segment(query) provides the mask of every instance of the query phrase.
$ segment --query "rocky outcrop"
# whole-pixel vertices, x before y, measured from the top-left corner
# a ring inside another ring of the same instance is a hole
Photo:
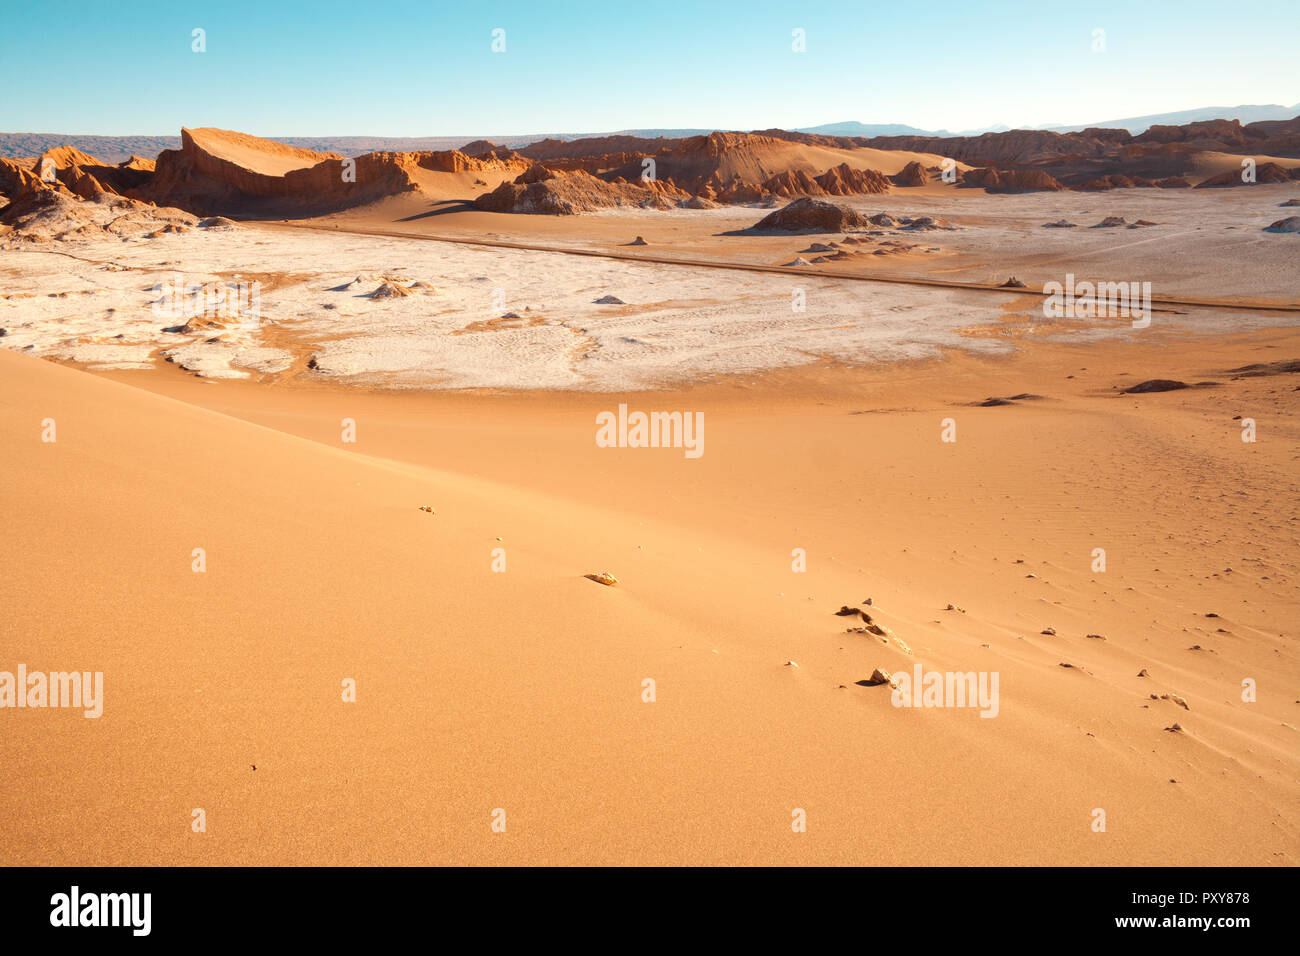
[[[894,185],[902,187],[917,187],[926,185],[929,180],[928,173],[919,161],[911,161],[900,172],[891,178]]]
[[[196,173],[250,196],[278,196],[284,192],[286,174],[296,170],[308,169],[327,160],[342,160],[341,155],[302,149],[236,132],[209,128],[192,130],[183,128],[181,153],[189,162]]]
[[[504,155],[491,151],[475,157],[458,150],[411,152],[374,152],[351,158],[311,151],[218,130],[183,131],[182,150],[161,153],[152,180],[135,194],[156,202],[176,204],[203,214],[279,211],[295,215],[316,214],[418,189],[421,171],[448,173],[522,172],[530,162],[508,152]]]
[[[803,232],[832,233],[867,228],[872,224],[867,217],[848,207],[820,200],[805,197],[796,200],[763,218],[752,228],[756,231]]]
[[[581,170],[561,173],[538,165],[510,182],[501,184],[498,188],[477,198],[474,203],[476,208],[487,211],[526,214],[570,215],[616,207],[637,207],[670,208],[669,199],[685,199],[687,195],[661,183],[650,182],[643,185],[607,182]]]
[[[109,193],[116,193],[116,190],[106,189],[94,175],[74,166],[65,173],[65,181],[72,192],[83,199],[95,200]]]
[[[851,167],[845,162],[815,177],[802,170],[786,170],[771,177],[757,187],[737,180],[724,186],[718,194],[721,198],[734,202],[756,201],[768,194],[785,198],[828,195],[843,196],[887,193],[890,187],[889,180],[878,171]]]
[[[1112,175],[1087,181],[1077,188],[1083,191],[1101,191],[1120,188],[1142,188],[1153,187],[1157,184],[1151,180],[1141,177],[1131,177],[1120,174],[1112,174]]]
[[[933,153],[974,165],[1033,164],[1068,156],[1097,157],[1132,138],[1125,130],[1089,129],[1078,133],[1059,133],[1043,130],[1015,130],[997,133],[987,133],[972,137],[930,137],[916,136],[876,137],[862,142],[874,148]]]
[[[769,178],[761,184],[762,191],[781,197],[814,196],[824,195],[824,191],[819,183],[802,170],[796,171],[785,171]]]
[[[988,168],[966,170],[962,175],[962,185],[982,187],[991,193],[1018,193],[1040,191],[1058,191],[1065,188],[1062,184],[1042,169],[1032,168],[1022,168],[1003,170]]]
[[[1236,119],[1226,120],[1217,119],[1178,125],[1153,125],[1143,133],[1133,138],[1136,143],[1163,143],[1178,142],[1195,144],[1202,149],[1225,150],[1245,146],[1250,142],[1264,139],[1264,135],[1252,134]]]
[[[173,231],[196,224],[196,218],[180,209],[155,207],[147,203],[113,194],[102,190],[89,199],[74,195],[61,182],[49,186],[37,179],[17,194],[11,203],[0,211],[0,225],[5,226],[6,241],[23,243],[103,238],[112,236],[150,238],[161,234],[171,226]]]
[[[725,202],[755,202],[770,194],[779,196],[872,194],[887,191],[889,183],[880,173],[844,162],[818,172],[826,153],[810,153],[787,139],[755,133],[718,132],[676,140],[637,140],[628,136],[591,139],[594,149],[620,148],[586,162],[581,157],[582,142],[534,144],[521,152],[550,165],[584,163],[586,169],[612,180],[638,181],[648,160],[653,160],[655,179],[687,193]]]
[[[1208,178],[1199,183],[1195,188],[1219,188],[1272,183],[1286,183],[1292,178],[1286,169],[1273,162],[1267,162],[1258,165],[1255,170],[1254,183],[1243,180],[1244,169],[1233,169]]]
[[[890,182],[883,174],[875,170],[854,168],[843,162],[814,179],[826,194],[841,196],[865,194],[882,194],[889,192]]]
[[[11,160],[0,159],[0,192],[10,196],[16,196],[29,187],[39,182],[39,177],[26,164]]]

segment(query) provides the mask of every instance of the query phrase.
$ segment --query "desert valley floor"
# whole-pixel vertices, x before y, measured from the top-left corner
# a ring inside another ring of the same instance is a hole
[[[104,713],[15,710],[0,745],[3,864],[724,863],[1295,865],[1300,852],[1300,420],[1300,235],[1264,232],[1296,186],[985,195],[935,185],[841,202],[867,215],[890,214],[879,229],[811,235],[756,234],[757,205],[521,217],[413,195],[307,220],[234,222],[17,242],[0,251],[1,600],[6,651],[31,669],[103,671]],[[872,671],[907,671],[999,672],[1000,710],[894,708]],[[596,416],[619,407],[704,413],[703,453],[597,446]],[[1045,318],[1040,288],[1066,277],[1151,283],[1151,318]],[[153,305],[172,283],[259,283],[256,320],[160,321]],[[851,627],[843,607],[867,609],[886,634]],[[1186,383],[1173,391],[1124,391],[1150,379]],[[807,811],[807,833],[792,832],[793,810]]]

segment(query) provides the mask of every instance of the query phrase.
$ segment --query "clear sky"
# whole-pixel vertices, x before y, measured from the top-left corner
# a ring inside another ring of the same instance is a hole
[[[961,130],[994,125],[1064,125],[1200,107],[1300,102],[1300,4],[1297,0],[1113,2],[930,0],[764,2],[719,0],[536,0],[526,3],[414,0],[164,2],[156,0],[0,0],[0,131],[96,134],[175,134],[181,126],[220,126],[262,135],[365,135],[420,136],[608,131],[629,128],[793,128],[847,120]],[[194,28],[206,30],[206,53],[191,51]],[[505,30],[505,52],[492,52],[492,30]],[[805,31],[806,52],[791,49],[796,28]],[[1094,30],[1104,30],[1105,51],[1094,53]]]

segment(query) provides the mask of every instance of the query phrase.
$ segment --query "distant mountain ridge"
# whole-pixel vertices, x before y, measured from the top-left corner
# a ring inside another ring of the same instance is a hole
[[[926,130],[904,124],[867,124],[852,120],[794,129],[790,132],[847,139],[867,140],[879,137],[921,137],[935,139],[974,137],[989,133],[1011,132],[1015,129],[1071,133],[1093,128],[1126,130],[1133,135],[1140,135],[1153,126],[1173,126],[1212,120],[1238,120],[1244,125],[1254,122],[1290,120],[1300,114],[1300,102],[1288,107],[1274,104],[1213,107],[1093,122],[1070,126],[1032,126],[1010,127],[1002,124],[954,133],[947,130]],[[678,139],[727,131],[703,128],[651,128],[622,130],[608,133],[560,133],[521,135],[402,137],[366,136],[268,137],[275,141],[300,148],[352,157],[380,151],[401,152],[452,150],[481,140],[516,149],[546,140],[568,142],[583,139],[622,137],[642,139]],[[71,146],[114,164],[135,156],[154,158],[163,150],[181,148],[180,136],[152,135],[107,136],[47,133],[0,133],[0,159],[32,158],[59,146]]]
[[[65,144],[20,161],[0,158],[0,221],[6,225],[75,199],[92,204],[142,202],[181,209],[193,215],[238,218],[303,218],[410,194],[472,204],[485,212],[568,215],[615,207],[711,209],[719,203],[774,204],[803,197],[871,195],[928,186],[981,189],[988,193],[1149,188],[1225,188],[1243,186],[1239,156],[1258,156],[1255,182],[1273,185],[1300,181],[1300,118],[1242,123],[1237,119],[1154,126],[1137,136],[1116,127],[1065,133],[1025,129],[963,137],[914,135],[848,137],[775,129],[671,138],[618,135],[575,139],[549,138],[517,150],[482,139],[446,151],[373,149],[395,143],[352,136],[343,142],[373,150],[352,159],[333,151],[306,149],[296,143],[341,146],[341,142],[297,139],[289,144],[216,128],[181,129],[181,149],[163,149],[156,158],[114,163]],[[656,175],[642,178],[648,164]]]
[[[1076,132],[1091,128],[1109,128],[1124,129],[1137,136],[1155,125],[1170,126],[1220,119],[1238,120],[1244,125],[1254,122],[1288,120],[1300,114],[1300,102],[1289,106],[1275,104],[1263,105],[1240,105],[1233,107],[1211,107],[1096,122],[1072,126],[1060,126],[1040,127],[1056,132]]]
[[[945,130],[926,130],[903,124],[866,124],[854,121],[823,124],[818,126],[798,128],[792,131],[832,136],[869,138],[879,136],[898,136],[907,135],[932,136],[949,136],[953,134]]]

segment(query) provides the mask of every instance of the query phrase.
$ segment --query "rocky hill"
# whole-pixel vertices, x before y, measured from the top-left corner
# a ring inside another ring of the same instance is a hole
[[[706,208],[713,203],[753,203],[805,197],[872,195],[899,189],[959,186],[993,193],[1127,188],[1234,187],[1243,185],[1238,157],[1258,158],[1255,183],[1300,180],[1300,119],[1278,121],[1205,120],[1177,126],[1155,125],[1137,137],[1120,128],[1076,131],[1014,130],[967,137],[891,136],[868,139],[772,129],[754,133],[720,132],[676,138],[621,134],[573,140],[547,139],[517,151],[488,140],[471,141],[463,150],[372,151],[354,157],[212,128],[182,129],[177,148],[162,149],[156,160],[134,156],[116,164],[72,144],[45,144],[39,152],[19,161],[0,158],[0,197],[13,198],[34,186],[43,166],[54,171],[56,190],[88,200],[107,195],[185,209],[197,215],[290,218],[313,216],[406,193],[472,201],[481,210],[568,215],[617,206]]]

